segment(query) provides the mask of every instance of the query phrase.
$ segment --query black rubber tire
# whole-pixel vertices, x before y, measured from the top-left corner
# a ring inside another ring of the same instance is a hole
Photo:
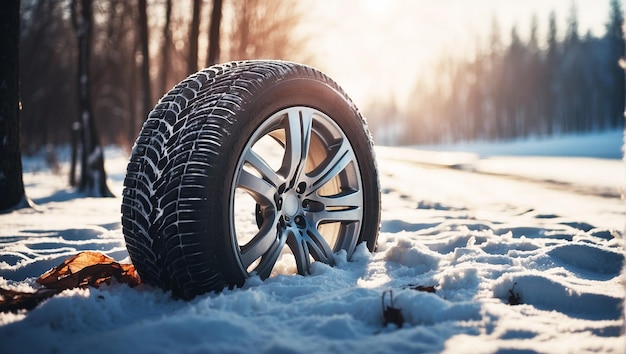
[[[266,119],[282,109],[295,106],[312,108],[329,116],[345,134],[351,144],[361,175],[363,214],[358,242],[366,242],[370,252],[375,248],[380,222],[380,189],[372,142],[364,120],[355,106],[338,85],[322,73],[310,67],[284,61],[243,61],[212,66],[188,77],[165,95],[150,113],[132,150],[124,184],[122,207],[122,226],[128,252],[143,282],[172,291],[174,296],[185,299],[210,291],[218,291],[226,287],[241,286],[250,273],[242,267],[232,234],[233,230],[230,214],[232,199],[231,193],[239,159],[250,138]],[[261,277],[270,276],[267,271]]]

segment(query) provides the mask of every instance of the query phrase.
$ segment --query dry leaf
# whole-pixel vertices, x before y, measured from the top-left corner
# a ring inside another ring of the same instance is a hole
[[[65,260],[62,264],[52,269],[45,273],[37,279],[38,283],[50,289],[70,289],[70,288],[91,286],[96,287],[103,283],[109,284],[113,276],[121,283],[125,283],[132,287],[138,285],[140,281],[136,274],[134,266],[130,264],[123,265],[118,263],[110,257],[98,252],[86,251],[78,254]]]
[[[432,286],[426,286],[419,285],[415,286],[410,286],[410,290],[411,289],[423,292],[436,293],[436,290],[434,285]]]
[[[46,287],[33,293],[21,292],[0,288],[0,312],[24,309],[29,310],[48,298],[66,289],[91,286],[98,287],[103,283],[109,284],[114,277],[118,282],[127,284],[132,287],[140,284],[140,280],[132,264],[120,264],[110,257],[98,252],[85,251],[67,259],[61,264],[45,273],[37,279],[37,283]]]

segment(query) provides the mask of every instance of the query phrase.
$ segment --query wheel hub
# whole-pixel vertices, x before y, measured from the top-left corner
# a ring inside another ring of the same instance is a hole
[[[297,213],[299,209],[299,203],[298,199],[295,195],[291,194],[288,194],[284,199],[283,206],[285,215],[289,217],[292,217],[297,214]]]

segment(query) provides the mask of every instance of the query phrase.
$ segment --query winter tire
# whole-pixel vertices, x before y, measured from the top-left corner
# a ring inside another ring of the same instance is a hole
[[[337,84],[320,72],[307,66],[281,61],[245,61],[212,66],[188,77],[165,95],[149,115],[132,150],[124,184],[122,208],[122,225],[128,252],[143,282],[169,290],[177,297],[188,299],[206,292],[242,285],[246,278],[255,274],[264,279],[270,276],[279,257],[293,257],[294,270],[303,275],[309,273],[313,260],[333,265],[335,253],[345,249],[349,258],[359,243],[365,242],[370,251],[374,251],[380,222],[380,197],[378,177],[370,136],[363,119],[355,106]]]

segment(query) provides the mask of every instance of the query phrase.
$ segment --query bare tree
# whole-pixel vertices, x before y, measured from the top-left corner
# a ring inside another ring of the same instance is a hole
[[[220,30],[222,13],[223,1],[221,0],[213,0],[213,4],[210,27],[209,32],[209,42],[207,60],[207,67],[218,63],[220,51]]]
[[[140,118],[143,113],[143,89],[141,79],[141,72],[142,66],[141,55],[139,8],[137,1],[119,0],[93,1],[94,13],[93,34],[90,59],[90,84],[93,107],[93,116],[99,129],[99,137],[103,144],[117,143],[127,147],[133,143],[137,136],[138,129],[142,122]]]
[[[201,4],[201,0],[193,0],[192,20],[190,25],[189,38],[189,52],[187,60],[187,71],[189,75],[196,72],[198,68],[198,44],[200,21]]]
[[[170,64],[170,55],[172,39],[172,35],[170,26],[171,22],[172,12],[172,0],[166,0],[165,23],[163,29],[163,41],[161,47],[161,64],[160,77],[158,89],[159,94],[163,94],[167,89],[167,81]]]
[[[23,182],[20,146],[20,121],[19,98],[19,52],[20,0],[5,3],[0,14],[0,55],[0,157],[0,207],[0,211],[16,207],[28,205],[25,195]]]
[[[152,108],[151,93],[150,70],[149,35],[148,31],[147,8],[146,0],[138,0],[139,10],[139,27],[141,50],[142,59],[141,74],[143,109],[142,116],[145,121],[149,113]]]
[[[81,0],[80,7],[77,0],[72,0],[71,16],[77,37],[79,50],[78,67],[78,83],[81,138],[82,143],[81,172],[79,191],[88,196],[99,197],[113,197],[106,183],[106,173],[104,169],[104,153],[100,144],[92,108],[90,87],[91,87],[89,67],[89,61],[91,46],[91,39],[93,23],[93,15],[92,0]]]
[[[156,99],[187,75],[196,71],[199,65],[210,65],[220,61],[253,58],[277,58],[305,62],[310,58],[302,56],[304,43],[296,35],[295,27],[301,19],[301,6],[299,2],[280,0],[228,0],[190,0],[183,2],[168,0],[113,0],[93,1],[93,22],[91,30],[90,78],[91,115],[99,129],[98,136],[102,144],[116,143],[128,146],[136,139],[141,118],[153,105]],[[69,127],[75,122],[83,120],[74,103],[82,84],[77,80],[66,80],[76,74],[78,54],[72,17],[78,17],[82,0],[21,0],[20,63],[21,98],[24,109],[20,112],[23,153],[35,152],[48,144],[68,144],[72,138]],[[142,38],[142,23],[146,25],[149,38]],[[201,47],[203,38],[209,35],[208,48]],[[77,163],[76,183],[80,182],[80,167]],[[156,69],[159,73],[158,77],[147,76]],[[235,46],[230,45],[230,38],[236,39]],[[152,57],[141,53],[152,50]],[[144,2],[147,13],[144,19],[143,9]],[[74,4],[74,16],[69,12]]]
[[[232,0],[230,3],[232,7],[231,12],[233,17],[230,21],[232,25],[229,35],[229,59],[233,60],[263,58],[276,59],[287,59],[297,61],[305,61],[309,59],[304,49],[304,40],[295,36],[295,28],[300,22],[303,16],[297,2],[281,0]]]
[[[76,119],[76,111],[71,98],[76,96],[76,81],[66,79],[75,75],[76,52],[72,26],[68,16],[68,1],[42,0],[21,0],[19,68],[20,84],[20,99],[22,103],[20,114],[20,129],[22,136],[22,150],[24,154],[32,153],[49,144],[68,143],[70,129],[59,129],[59,127],[69,127]]]

